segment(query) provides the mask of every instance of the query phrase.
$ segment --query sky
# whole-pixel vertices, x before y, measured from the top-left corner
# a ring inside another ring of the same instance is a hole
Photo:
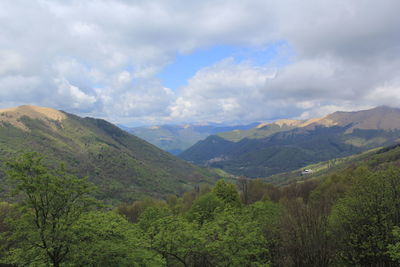
[[[306,0],[212,0],[195,1],[191,0],[87,0],[2,0],[0,6],[0,109],[26,104],[51,107],[79,115],[106,119],[112,122],[129,126],[164,124],[203,123],[207,122],[237,124],[286,118],[303,119],[322,116],[338,110],[346,111],[365,109],[381,105],[400,107],[400,0],[373,1],[369,0]]]

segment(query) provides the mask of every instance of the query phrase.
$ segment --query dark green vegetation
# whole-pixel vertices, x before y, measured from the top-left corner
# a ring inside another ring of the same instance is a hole
[[[312,179],[278,188],[259,179],[238,179],[236,185],[221,180],[213,187],[206,185],[187,192],[180,197],[171,194],[166,200],[148,199],[122,205],[111,211],[100,207],[88,194],[91,187],[86,181],[66,173],[62,166],[53,170],[45,167],[37,156],[30,154],[8,164],[8,176],[17,195],[16,204],[0,203],[1,263],[19,266],[223,266],[319,266],[400,266],[400,146],[393,146],[367,155],[344,168],[331,169],[317,179]],[[64,251],[62,258],[52,256],[58,251]],[[75,186],[65,188],[64,179]]]
[[[343,158],[336,158],[332,160],[325,161],[305,166],[303,168],[288,172],[274,175],[264,178],[262,180],[269,183],[280,186],[284,186],[296,181],[303,181],[309,179],[320,179],[330,174],[342,171],[353,166],[362,165],[366,165],[370,168],[374,168],[382,164],[393,163],[400,164],[396,162],[400,157],[400,144],[394,145],[382,148],[377,148],[369,150]],[[304,169],[312,170],[312,172],[308,174],[303,174]]]
[[[49,164],[56,165],[62,160],[72,172],[80,176],[88,176],[90,181],[96,184],[99,189],[96,196],[109,202],[122,201],[129,201],[142,198],[147,195],[160,196],[170,193],[180,193],[191,189],[195,184],[212,182],[215,178],[207,171],[187,163],[173,156],[101,119],[84,118],[51,109],[29,106],[24,106],[0,112],[0,181],[4,180],[4,162],[18,154],[30,151],[38,151],[45,155]]]
[[[248,125],[227,126],[215,125],[167,125],[144,127],[126,128],[127,131],[139,137],[156,146],[173,154],[178,154],[193,145],[198,141],[203,139],[210,135],[219,133],[220,132],[224,132],[236,130],[245,130],[254,127],[256,123]]]
[[[265,177],[275,174],[294,170],[318,162],[347,156],[377,147],[386,146],[397,143],[400,137],[400,110],[386,107],[379,107],[368,111],[350,112],[337,112],[320,119],[315,119],[307,121],[288,121],[287,123],[272,124],[246,131],[225,133],[218,136],[211,136],[183,152],[180,156],[184,159],[197,164],[220,168],[232,174],[250,177]],[[235,135],[246,137],[239,140],[235,139]]]

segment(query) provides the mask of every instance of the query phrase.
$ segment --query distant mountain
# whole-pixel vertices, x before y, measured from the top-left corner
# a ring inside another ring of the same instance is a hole
[[[255,123],[247,125],[228,126],[218,125],[190,125],[192,124],[184,125],[167,125],[129,128],[123,126],[121,127],[131,133],[164,150],[176,155],[193,145],[200,140],[204,139],[210,135],[216,134],[222,132],[237,130],[246,130],[254,127],[259,123]]]
[[[259,124],[252,128],[248,129],[240,130],[242,129],[236,129],[232,131],[223,132],[216,134],[226,140],[237,142],[245,138],[257,139],[264,138],[279,132],[286,131],[293,129],[306,122],[304,121],[288,120],[281,120],[271,123],[263,123]]]
[[[400,109],[385,107],[378,107],[374,109],[354,112],[336,112],[325,117],[303,121],[289,120],[283,120],[272,123],[258,125],[257,127],[244,131],[235,131],[211,136],[189,148],[179,155],[184,159],[197,164],[217,167],[236,175],[245,175],[251,177],[263,177],[300,168],[309,164],[349,155],[377,147],[390,145],[399,142],[400,134]]]
[[[4,162],[16,155],[28,151],[36,151],[45,155],[49,164],[55,164],[60,161],[66,162],[70,170],[81,176],[86,176],[99,187],[98,197],[109,201],[129,201],[140,198],[146,195],[159,196],[169,193],[178,193],[183,192],[202,182],[212,182],[214,178],[208,171],[196,167],[161,150],[137,137],[125,132],[114,125],[104,120],[91,118],[83,118],[64,112],[48,108],[32,106],[22,106],[18,107],[0,110],[0,176],[1,180],[4,173]]]

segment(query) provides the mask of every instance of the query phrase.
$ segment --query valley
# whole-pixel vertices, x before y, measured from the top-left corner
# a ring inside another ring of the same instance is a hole
[[[312,119],[305,121],[280,121],[255,127],[251,130],[230,132],[210,136],[181,153],[180,157],[190,162],[205,166],[220,168],[235,175],[242,175],[250,177],[264,177],[300,168],[318,162],[347,156],[378,147],[388,146],[397,143],[400,139],[400,109],[385,107],[378,107],[370,110],[351,112],[336,112],[319,119]],[[235,136],[243,136],[239,139]]]
[[[256,126],[259,123],[254,123],[247,125],[225,126],[216,124],[202,125],[191,124],[183,125],[163,125],[159,126],[137,127],[129,128],[131,127],[122,127],[127,131],[168,152],[175,155],[179,154],[193,145],[197,142],[211,135],[231,131],[242,131],[250,129]]]

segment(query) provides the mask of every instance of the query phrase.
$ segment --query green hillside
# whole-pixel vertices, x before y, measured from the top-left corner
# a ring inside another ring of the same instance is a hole
[[[310,179],[318,179],[341,172],[349,168],[353,168],[361,165],[366,166],[371,169],[383,169],[390,165],[400,165],[400,144],[394,145],[382,148],[376,148],[346,157],[334,159],[304,166],[303,168],[262,178],[262,180],[279,186],[283,186],[291,183],[295,181],[302,181]],[[305,170],[311,170],[312,173],[306,174],[301,173]]]
[[[129,201],[140,198],[146,195],[161,196],[170,193],[179,193],[187,190],[199,183],[208,183],[213,181],[213,176],[207,171],[189,164],[122,130],[104,120],[89,118],[83,118],[67,113],[45,108],[29,106],[22,106],[17,108],[0,111],[0,157],[1,165],[0,170],[4,170],[4,162],[8,160],[17,154],[29,151],[36,151],[45,154],[48,164],[55,164],[59,161],[66,162],[71,170],[81,176],[86,176],[99,187],[98,197],[109,202],[116,201]]]
[[[388,146],[398,142],[400,137],[400,110],[386,107],[380,107],[370,110],[354,112],[337,112],[320,119],[314,119],[307,121],[299,121],[291,126],[298,125],[294,129],[272,133],[262,138],[244,138],[234,142],[231,138],[225,139],[221,136],[211,136],[180,154],[183,159],[198,164],[222,169],[232,174],[253,177],[264,177],[294,170],[314,163],[347,156],[378,147]],[[261,131],[263,127],[258,127],[253,133]],[[269,128],[275,124],[268,124]]]

